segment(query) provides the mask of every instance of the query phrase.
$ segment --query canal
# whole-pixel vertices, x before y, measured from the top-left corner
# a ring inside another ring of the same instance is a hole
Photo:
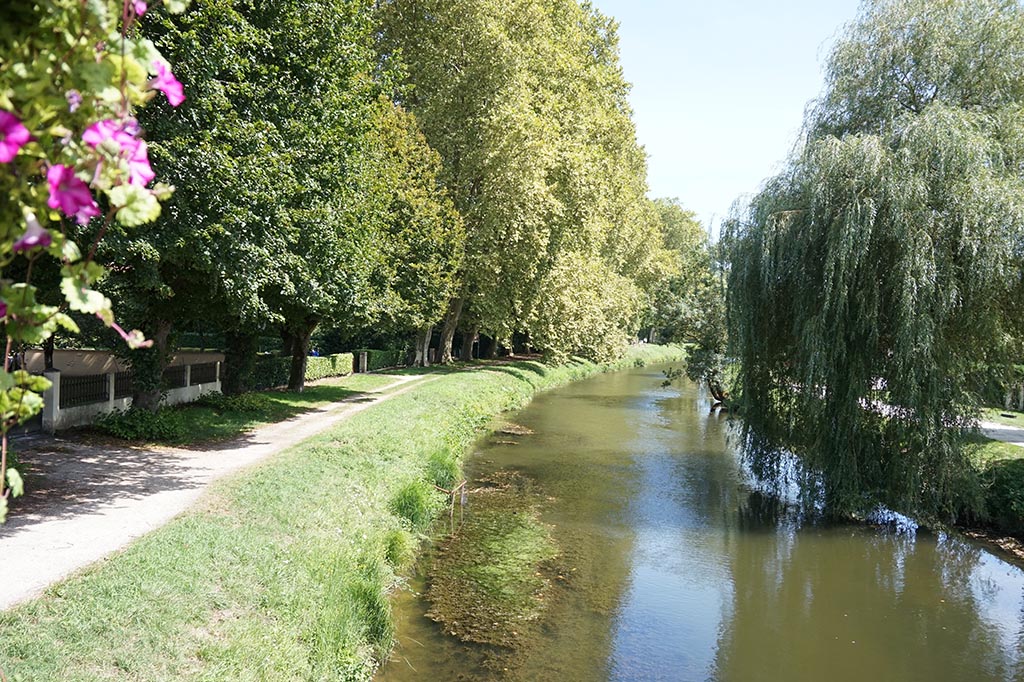
[[[750,485],[729,442],[727,420],[707,411],[707,402],[692,385],[661,387],[661,367],[604,375],[544,394],[509,420],[517,426],[482,440],[465,464],[471,492],[461,524],[459,510],[395,603],[398,646],[377,679],[391,682],[409,680],[700,680],[770,681],[869,680],[1024,680],[1024,572],[985,549],[954,535],[901,528],[811,523]],[[532,526],[551,550],[539,553],[526,609],[494,618],[495,634],[479,630],[449,612],[439,624],[431,590],[462,570],[446,562],[459,538],[470,537],[501,563],[501,547],[472,535],[495,491],[510,490],[521,496],[519,507],[499,504],[485,512]]]

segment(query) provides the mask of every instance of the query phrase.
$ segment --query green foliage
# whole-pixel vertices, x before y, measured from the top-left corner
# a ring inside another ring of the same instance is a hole
[[[410,565],[415,557],[418,544],[415,537],[407,530],[398,528],[388,531],[384,537],[384,558],[395,570],[400,570]]]
[[[266,394],[254,392],[250,392],[233,395],[226,395],[222,393],[210,392],[203,395],[192,404],[212,408],[219,411],[227,411],[247,413],[261,413],[270,409],[272,403]]]
[[[167,441],[175,441],[181,439],[189,428],[182,412],[173,408],[162,407],[155,412],[143,409],[130,409],[126,411],[115,411],[101,416],[93,425],[96,430],[125,440],[146,442]]]
[[[433,516],[433,512],[437,505],[438,494],[427,481],[415,480],[404,485],[394,496],[389,505],[390,510],[396,515],[408,522],[413,530],[423,531]]]
[[[1011,460],[1001,460],[990,465],[984,470],[983,483],[986,487],[986,516],[993,525],[1002,532],[1017,535],[1024,534],[1024,460],[1015,459]]]
[[[970,511],[977,486],[964,446],[986,367],[1006,364],[1021,335],[1021,227],[1024,223],[1024,182],[1020,170],[1024,89],[1018,45],[1024,32],[1024,9],[999,0],[967,1],[881,0],[867,3],[858,21],[837,46],[830,63],[829,89],[807,120],[808,138],[787,168],[730,221],[730,335],[741,363],[739,382],[750,460],[757,475],[779,477],[786,451],[796,454],[804,466],[806,491],[821,483],[828,511],[841,515],[883,503],[902,511],[949,519]]]
[[[361,349],[357,349],[351,353],[355,356],[365,352],[367,355],[367,371],[373,371],[398,366],[404,364],[406,354],[405,351],[399,350]]]
[[[440,450],[432,453],[427,461],[425,476],[427,481],[435,486],[450,491],[461,478],[461,468],[458,455],[448,450]]]
[[[454,301],[444,329],[452,331],[460,318],[465,328],[478,328],[508,345],[515,333],[527,334],[533,347],[559,358],[578,353],[601,359],[622,352],[623,340],[635,331],[640,309],[672,263],[654,226],[654,214],[646,199],[645,156],[636,139],[620,65],[615,24],[592,7],[572,0],[459,1],[437,0],[390,0],[380,3],[382,54],[402,59],[409,85],[396,94],[415,115],[428,140],[444,161],[442,178],[466,225],[466,242],[461,293]],[[442,337],[442,358],[450,341]],[[569,270],[582,267],[578,278]]]
[[[264,356],[257,359],[253,370],[254,374],[253,389],[260,390],[288,385],[292,361],[290,357],[270,356]],[[342,353],[328,356],[311,356],[307,358],[305,381],[314,381],[328,377],[345,376],[353,372],[353,353]]]

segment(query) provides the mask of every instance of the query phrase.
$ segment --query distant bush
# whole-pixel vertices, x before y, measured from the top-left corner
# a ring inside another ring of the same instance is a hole
[[[356,349],[352,354],[357,355],[365,352],[367,355],[367,371],[371,371],[398,366],[404,364],[406,352],[403,350]]]
[[[155,412],[138,409],[133,409],[126,411],[115,411],[104,415],[94,424],[94,428],[102,432],[122,439],[136,441],[167,441],[181,438],[188,432],[183,413],[171,408],[161,408]]]
[[[261,413],[266,411],[273,405],[269,397],[261,393],[251,392],[228,396],[220,393],[210,392],[202,395],[194,404],[211,408],[221,412],[229,411],[245,413]]]
[[[269,389],[287,385],[291,369],[291,357],[265,356],[257,359],[255,364],[253,388],[257,390]],[[307,382],[334,376],[343,376],[353,373],[353,356],[350,352],[326,356],[308,356],[305,378]]]
[[[1008,459],[992,462],[984,471],[982,477],[987,490],[986,499],[986,510],[989,521],[995,528],[1003,532],[1019,536],[1024,535],[1024,459]]]

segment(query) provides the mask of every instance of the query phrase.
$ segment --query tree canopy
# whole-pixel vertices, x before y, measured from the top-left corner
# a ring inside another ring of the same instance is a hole
[[[985,371],[1004,364],[1020,332],[1024,198],[1020,141],[1024,132],[1024,71],[1020,70],[1024,7],[1000,0],[869,0],[832,53],[826,92],[809,112],[804,143],[785,169],[730,220],[730,331],[740,368],[740,401],[753,471],[771,479],[785,475],[789,454],[799,458],[806,492],[821,497],[829,513],[843,514],[866,510],[881,502],[902,511],[952,518],[973,508],[973,470],[964,450]]]

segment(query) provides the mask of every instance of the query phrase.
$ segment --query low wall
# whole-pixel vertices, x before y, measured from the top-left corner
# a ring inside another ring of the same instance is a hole
[[[43,372],[53,385],[44,394],[44,407],[42,417],[42,430],[51,434],[58,430],[91,424],[101,415],[117,410],[127,410],[132,406],[132,400],[123,381],[124,373],[115,371],[92,375],[78,375],[64,374],[58,370]],[[185,365],[183,385],[164,389],[162,404],[171,405],[193,402],[203,394],[221,391],[221,363],[202,362],[194,365],[190,364]],[[65,380],[73,378],[88,381],[90,385],[85,396],[71,404],[66,399],[62,408],[62,382],[66,391],[70,390],[70,384]],[[193,382],[193,367],[202,368],[195,376],[205,380]],[[210,364],[215,366],[214,371],[210,371]],[[209,357],[201,357],[203,361]]]

